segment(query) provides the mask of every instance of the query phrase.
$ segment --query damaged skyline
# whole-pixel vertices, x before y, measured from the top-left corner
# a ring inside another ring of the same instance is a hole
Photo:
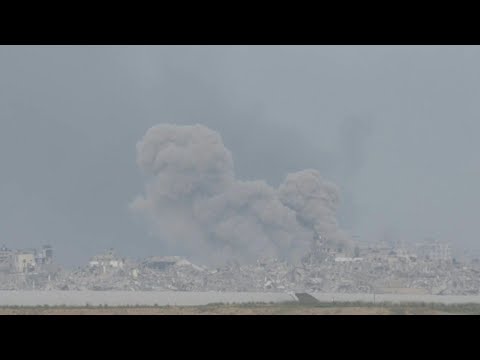
[[[332,294],[383,294],[438,295],[480,295],[480,262],[478,257],[460,260],[452,257],[450,245],[430,239],[418,244],[397,244],[379,243],[356,247],[355,257],[349,256],[323,242],[316,242],[300,261],[293,263],[274,258],[260,257],[254,262],[242,265],[236,261],[230,261],[218,267],[198,265],[181,256],[152,256],[142,259],[119,257],[113,249],[92,257],[88,264],[74,269],[64,269],[49,261],[48,265],[39,257],[40,262],[19,268],[15,266],[0,268],[0,290],[79,291],[141,291],[220,292],[225,294],[235,292],[262,293],[270,292],[281,293],[302,292]],[[18,263],[17,258],[23,258],[27,251],[2,249],[3,259],[12,264]]]

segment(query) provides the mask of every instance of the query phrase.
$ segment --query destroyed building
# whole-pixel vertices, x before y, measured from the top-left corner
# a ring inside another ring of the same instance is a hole
[[[14,256],[14,252],[3,245],[0,249],[0,272],[3,273],[7,273],[11,271],[13,264],[12,266]]]
[[[422,257],[427,260],[436,261],[443,261],[447,262],[453,260],[451,248],[449,244],[436,241],[432,239],[428,239],[422,243],[417,245],[417,249],[418,255]]]
[[[174,265],[180,261],[182,257],[176,256],[167,256],[163,257],[157,256],[153,256],[146,259],[145,260],[142,264],[142,265],[151,269],[164,270]]]
[[[35,251],[27,250],[23,250],[17,252],[14,256],[13,267],[14,271],[18,273],[22,273],[33,272],[35,269],[36,264],[35,259]]]
[[[44,245],[41,251],[36,251],[35,254],[35,263],[38,265],[48,265],[52,264],[53,260],[53,250],[52,246],[48,245]]]
[[[0,248],[0,290],[25,290],[48,289],[56,275],[61,269],[53,263],[53,250],[50,245],[46,245],[39,249],[10,249],[5,246]]]
[[[449,257],[445,248],[425,247],[429,251],[417,253],[413,250],[380,244],[361,247],[353,256],[328,246],[320,237],[316,237],[310,249],[300,262],[292,263],[275,258],[263,257],[249,263],[228,262],[222,266],[211,268],[194,264],[181,256],[152,256],[138,261],[121,258],[111,249],[105,253],[93,257],[86,266],[71,270],[42,272],[38,269],[48,269],[47,265],[40,264],[51,262],[51,248],[45,247],[40,251],[12,250],[2,247],[0,253],[0,289],[87,290],[173,291],[195,291],[290,292],[367,293],[393,293],[459,295],[480,294],[480,261],[462,262],[445,261]]]
[[[25,273],[36,272],[44,270],[46,266],[52,264],[53,260],[53,250],[51,246],[47,245],[40,249],[32,249],[12,250],[4,246],[0,249],[0,272],[5,273]]]
[[[108,270],[115,269],[122,269],[125,263],[125,259],[122,259],[118,257],[113,249],[109,249],[106,253],[94,256],[89,262],[89,267],[93,269],[101,269],[103,273],[107,272]]]

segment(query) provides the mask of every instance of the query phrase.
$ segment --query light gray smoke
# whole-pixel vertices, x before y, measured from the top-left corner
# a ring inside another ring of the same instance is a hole
[[[336,213],[339,205],[339,191],[335,185],[322,179],[321,174],[316,170],[308,169],[299,172],[287,175],[286,181],[279,186],[278,195],[281,202],[296,212],[298,221],[307,227],[314,229],[315,232],[322,237],[325,242],[339,247],[344,249],[351,247],[350,239],[345,232],[341,230],[337,221]]]
[[[337,188],[322,179],[316,170],[307,170],[288,175],[285,181],[277,190],[263,181],[242,181],[235,179],[232,155],[225,147],[219,134],[202,125],[184,126],[162,124],[151,128],[137,145],[137,163],[147,178],[145,194],[136,198],[131,204],[132,209],[145,215],[149,220],[169,251],[200,261],[219,264],[227,260],[249,262],[265,255],[293,261],[297,260],[306,252],[315,232],[332,242],[344,245],[348,237],[337,227],[336,212],[339,198]]]

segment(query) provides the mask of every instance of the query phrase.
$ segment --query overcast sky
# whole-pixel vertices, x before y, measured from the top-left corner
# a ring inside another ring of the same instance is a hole
[[[113,246],[120,254],[136,257],[162,253],[162,242],[149,234],[148,227],[132,215],[127,205],[143,190],[144,182],[135,162],[135,145],[150,127],[159,123],[190,124],[199,123],[219,132],[233,156],[237,177],[241,179],[264,179],[274,187],[282,182],[287,173],[308,168],[316,169],[340,187],[343,202],[339,216],[341,225],[362,240],[376,240],[386,237],[415,242],[430,236],[462,248],[478,248],[478,219],[480,212],[480,168],[478,158],[480,151],[480,48],[474,46],[286,46],[0,46],[0,243],[13,248],[38,247],[48,243],[54,246],[59,263],[81,265],[97,252]]]

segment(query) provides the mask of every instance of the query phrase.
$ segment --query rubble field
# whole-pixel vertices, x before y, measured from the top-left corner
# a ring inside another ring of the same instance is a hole
[[[337,253],[328,252],[320,246],[314,246],[299,262],[294,264],[274,258],[262,258],[253,263],[242,264],[232,261],[219,267],[208,267],[195,264],[179,256],[161,257],[156,256],[136,261],[118,258],[112,250],[104,255],[95,256],[87,266],[67,270],[51,264],[41,266],[30,271],[18,272],[0,272],[0,290],[73,291],[170,292],[268,293],[367,294],[393,294],[409,296],[444,295],[454,296],[465,295],[475,296],[480,295],[480,261],[460,262],[444,257],[433,258],[417,256],[407,252],[394,249],[379,250],[374,248],[365,250],[356,257],[341,256]]]
[[[43,290],[84,291],[88,290],[105,291],[131,291],[234,292],[267,292],[286,293],[290,292],[364,294],[447,295],[480,295],[480,264],[476,263],[463,264],[452,261],[435,261],[391,255],[361,258],[319,257],[306,256],[299,264],[292,264],[276,259],[263,259],[251,264],[240,264],[233,262],[218,268],[211,268],[196,265],[182,258],[176,258],[167,262],[131,261],[126,260],[119,266],[87,266],[71,270],[58,269],[54,271],[14,274],[0,273],[0,290]]]

